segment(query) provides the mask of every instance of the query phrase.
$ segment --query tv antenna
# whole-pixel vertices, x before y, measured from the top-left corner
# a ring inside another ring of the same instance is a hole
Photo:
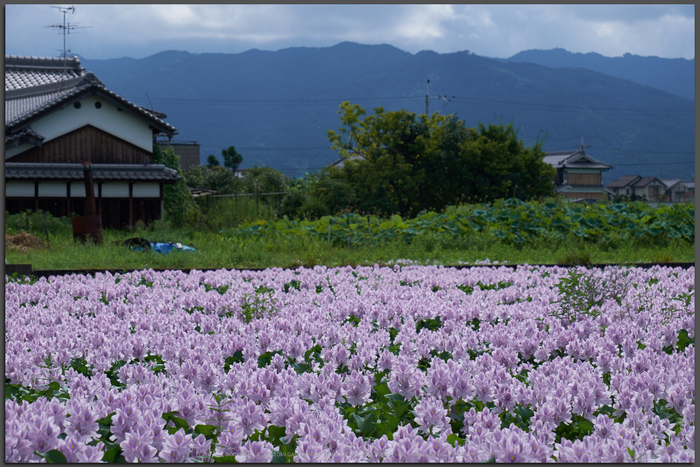
[[[63,15],[63,24],[57,24],[44,27],[47,28],[58,29],[63,36],[63,55],[64,69],[63,74],[65,80],[66,70],[66,53],[71,51],[66,49],[66,35],[70,34],[70,31],[76,29],[89,28],[91,27],[86,27],[78,26],[78,23],[66,23],[66,13],[75,14],[75,7],[73,6],[68,7],[52,6],[52,8],[58,9]]]
[[[429,91],[430,81],[428,78],[427,83],[427,93],[425,97],[426,109],[426,116],[429,116],[429,99],[439,99],[444,101],[445,102],[450,102],[450,101],[447,96],[442,95],[440,94],[436,97],[429,97]]]
[[[582,152],[586,152],[584,150],[584,148],[592,147],[589,145],[584,145],[584,138],[582,137],[580,137],[580,145],[574,146],[580,148]]]

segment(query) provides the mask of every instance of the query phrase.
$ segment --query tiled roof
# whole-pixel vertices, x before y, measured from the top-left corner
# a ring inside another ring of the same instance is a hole
[[[646,186],[655,181],[655,180],[661,182],[655,177],[646,177],[638,180],[634,185],[636,187],[642,187]]]
[[[681,179],[662,179],[661,182],[668,188],[669,188],[677,183],[684,181]]]
[[[65,64],[63,58],[15,56],[5,56],[5,91],[24,89],[48,84],[57,83],[63,80],[79,77],[85,74],[85,69],[81,67],[78,57],[66,57]]]
[[[601,186],[583,185],[577,185],[565,184],[557,187],[555,189],[556,192],[601,192],[611,194],[615,194],[606,187]]]
[[[543,157],[543,161],[557,168],[593,168],[606,170],[613,167],[609,165],[598,161],[581,150],[575,150],[571,151],[561,151],[549,152]],[[578,162],[580,158],[584,158],[585,162]]]
[[[57,103],[61,102],[81,92],[86,87],[74,87],[60,91],[44,94],[5,100],[5,122],[6,128],[14,126],[37,115],[43,110],[51,107]]]
[[[161,164],[140,165],[134,164],[91,164],[94,180],[149,181],[175,182],[182,178],[176,171]],[[68,163],[17,163],[5,162],[5,180],[84,180],[84,164]]]
[[[43,141],[44,137],[40,135],[30,128],[28,128],[21,131],[10,136],[6,137],[6,144],[18,139],[20,140],[24,138],[34,138],[40,141]]]
[[[73,72],[69,79],[63,81],[63,59],[50,58],[6,56],[6,73],[5,114],[6,142],[15,128],[19,130],[34,118],[59,106],[72,99],[77,99],[90,93],[99,94],[112,100],[151,122],[153,127],[171,137],[176,133],[176,128],[162,120],[163,114],[143,108],[107,89],[104,85],[93,73],[87,72],[79,65],[79,61],[76,56],[71,63]],[[29,71],[44,78],[27,79]]]
[[[610,183],[607,187],[610,188],[621,188],[629,186],[641,177],[638,175],[628,175],[621,178]]]
[[[547,153],[549,154],[543,157],[543,161],[547,163],[556,167],[560,166],[562,161],[566,160],[569,157],[566,155],[548,155],[552,153]]]

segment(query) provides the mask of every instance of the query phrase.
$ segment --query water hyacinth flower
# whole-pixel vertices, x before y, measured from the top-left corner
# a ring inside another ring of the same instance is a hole
[[[423,397],[414,410],[415,416],[415,422],[420,425],[418,429],[426,433],[433,433],[437,434],[444,430],[451,431],[449,420],[446,416],[448,411],[443,407],[442,403],[439,399]]]
[[[243,446],[240,453],[236,457],[237,462],[254,463],[270,463],[272,460],[272,453],[273,445],[266,441],[260,441],[256,442],[248,440]]]
[[[617,301],[608,300],[595,310],[601,314],[568,323],[549,315],[559,297],[555,285],[569,274],[565,268],[504,267],[463,269],[410,266],[396,268],[372,267],[253,271],[138,271],[121,275],[58,277],[30,284],[6,282],[6,379],[37,391],[58,378],[63,390],[69,390],[70,401],[38,399],[33,403],[6,401],[6,462],[40,461],[34,449],[54,446],[75,462],[101,461],[105,446],[93,446],[97,421],[112,413],[111,437],[133,461],[206,460],[212,457],[235,456],[238,461],[266,457],[264,448],[256,453],[251,435],[272,425],[285,428],[284,443],[298,437],[296,459],[342,462],[441,461],[480,462],[495,456],[498,461],[548,461],[553,457],[593,462],[630,461],[629,448],[639,462],[682,462],[694,459],[694,344],[679,348],[679,329],[694,337],[694,271],[675,268],[625,269],[628,278],[638,285]],[[408,426],[405,414],[392,440],[372,440],[352,433],[342,407],[385,403],[384,397],[369,401],[379,380],[410,401],[416,428]],[[247,324],[228,309],[262,287],[274,290],[278,315],[257,317]],[[174,411],[191,426],[208,423],[223,430],[213,442],[198,434],[185,436],[188,451],[172,440],[161,415]],[[581,416],[593,423],[593,433],[577,441],[555,443],[557,427]],[[515,417],[518,405],[533,411],[527,434],[501,427],[505,411]],[[465,447],[452,447],[445,439],[465,402],[472,405],[463,415]],[[678,427],[655,414],[662,399],[681,416]],[[290,364],[316,346],[309,367],[299,374]],[[212,395],[216,390],[231,400],[220,419]],[[440,316],[440,327],[416,331],[417,322]],[[92,377],[70,368],[73,359],[84,358]],[[158,355],[161,362],[132,362],[133,358]],[[40,368],[50,351],[55,369]],[[118,360],[128,362],[110,376],[105,375]],[[608,279],[610,271],[578,270]],[[257,359],[267,352],[275,353],[266,365]],[[678,317],[663,311],[671,302],[677,309]],[[481,289],[481,285],[509,284],[504,288]],[[224,295],[206,288],[228,286]],[[474,290],[468,295],[456,285],[469,285]],[[691,295],[690,303],[673,298],[683,294]],[[299,283],[286,294],[281,285]],[[359,322],[344,322],[352,312]],[[476,401],[490,405],[478,411]],[[621,424],[610,418],[625,416]],[[443,351],[453,356],[443,361]]]

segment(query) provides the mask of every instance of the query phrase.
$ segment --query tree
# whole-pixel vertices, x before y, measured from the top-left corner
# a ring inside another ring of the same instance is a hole
[[[163,189],[164,219],[171,222],[173,227],[180,228],[193,225],[199,220],[201,212],[192,197],[185,181],[184,177],[173,184],[166,184]],[[180,158],[174,152],[172,148],[162,149],[158,146],[154,144],[153,154],[154,162],[158,164],[163,164],[167,167],[176,170],[179,176],[183,177],[183,172],[180,166]]]
[[[216,167],[217,167],[221,164],[220,163],[217,158],[213,155],[210,154],[207,159],[207,166],[211,168]]]
[[[542,144],[538,141],[532,148],[524,147],[512,125],[480,125],[476,128],[468,128],[454,115],[419,115],[405,110],[386,112],[381,107],[375,109],[375,115],[366,116],[361,106],[344,102],[340,107],[342,127],[339,132],[329,131],[328,136],[332,146],[345,160],[343,170],[331,170],[331,177],[346,179],[356,193],[360,209],[413,216],[422,210],[442,210],[446,205],[472,200],[492,201],[499,198],[517,197],[523,199],[553,195],[554,168],[543,162]]]
[[[230,146],[229,148],[222,150],[222,154],[224,161],[224,167],[228,168],[235,172],[243,160],[243,157],[236,150],[234,146]]]
[[[206,166],[192,166],[183,172],[183,177],[188,187],[204,187],[216,191],[220,194],[227,194],[234,193],[240,181],[235,175],[235,173],[218,166],[212,167]]]

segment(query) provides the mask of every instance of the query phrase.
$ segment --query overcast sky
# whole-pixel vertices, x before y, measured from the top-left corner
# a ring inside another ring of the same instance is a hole
[[[166,50],[182,50],[194,53],[238,53],[254,48],[272,51],[290,47],[327,47],[345,41],[367,44],[389,44],[413,54],[425,49],[445,53],[467,50],[480,56],[506,58],[524,50],[563,48],[571,52],[594,52],[610,57],[626,54],[694,59],[694,5],[346,5],[76,5],[74,12],[65,15],[65,23],[87,28],[71,29],[66,39],[70,54],[92,59],[127,57],[142,58]],[[64,16],[59,9],[46,5],[20,5],[5,6],[6,55],[60,56],[63,45],[61,30],[46,26],[63,25]]]

